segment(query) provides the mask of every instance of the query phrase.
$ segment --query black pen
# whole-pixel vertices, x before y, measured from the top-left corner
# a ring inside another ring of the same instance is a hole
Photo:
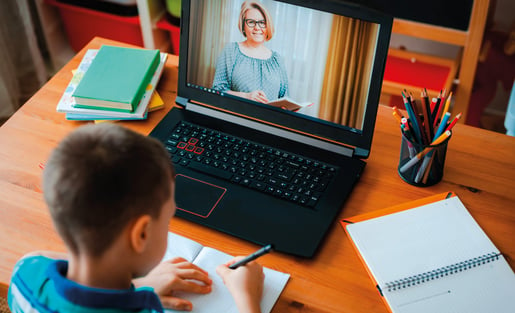
[[[271,244],[265,246],[253,253],[249,255],[237,262],[230,265],[229,268],[231,269],[235,269],[239,267],[239,266],[243,266],[248,263],[267,253],[271,252],[273,248]]]

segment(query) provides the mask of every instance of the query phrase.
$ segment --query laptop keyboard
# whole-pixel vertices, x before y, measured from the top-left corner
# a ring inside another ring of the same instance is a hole
[[[165,143],[166,148],[170,154],[174,164],[230,181],[255,190],[308,207],[314,208],[320,197],[337,171],[337,167],[312,159],[240,138],[190,123],[182,121],[178,123]]]

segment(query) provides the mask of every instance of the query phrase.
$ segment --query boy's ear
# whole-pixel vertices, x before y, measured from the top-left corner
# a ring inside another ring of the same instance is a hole
[[[150,227],[151,221],[152,219],[150,215],[142,215],[136,219],[132,226],[130,230],[130,244],[133,250],[137,253],[142,253],[145,249],[148,243]]]

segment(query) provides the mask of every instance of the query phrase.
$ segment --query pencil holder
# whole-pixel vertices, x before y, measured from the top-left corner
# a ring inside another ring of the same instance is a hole
[[[440,182],[443,176],[447,147],[449,141],[452,135],[448,137],[442,142],[436,145],[423,145],[411,140],[403,133],[402,136],[399,165],[398,166],[398,173],[403,180],[412,185],[422,187],[430,186]]]

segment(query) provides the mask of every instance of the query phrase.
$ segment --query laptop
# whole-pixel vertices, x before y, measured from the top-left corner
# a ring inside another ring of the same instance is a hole
[[[177,216],[260,245],[272,244],[275,250],[307,258],[313,257],[363,172],[371,145],[393,18],[380,12],[340,1],[265,1],[258,1],[247,10],[240,1],[184,0],[182,5],[177,104],[158,124],[150,135],[165,143],[176,169],[176,190]],[[257,42],[260,49],[247,49]]]

